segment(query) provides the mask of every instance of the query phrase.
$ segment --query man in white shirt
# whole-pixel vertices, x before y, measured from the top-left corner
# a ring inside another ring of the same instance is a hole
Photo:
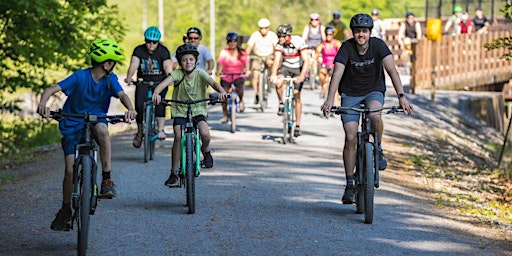
[[[252,78],[252,86],[255,93],[255,97],[254,104],[258,104],[259,100],[258,89],[258,84],[261,66],[264,59],[265,59],[267,68],[270,68],[272,66],[274,57],[274,49],[278,42],[278,38],[275,32],[270,30],[270,22],[267,18],[263,18],[258,21],[259,30],[252,33],[247,43],[247,47],[246,51],[249,56],[252,52],[255,57],[251,62]]]

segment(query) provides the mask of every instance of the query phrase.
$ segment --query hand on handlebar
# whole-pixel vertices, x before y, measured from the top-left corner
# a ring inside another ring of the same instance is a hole
[[[152,96],[152,100],[156,105],[160,104],[161,100],[161,95],[157,93],[154,93]]]
[[[39,105],[37,109],[38,114],[42,116],[44,118],[49,118],[50,116],[50,108],[45,106],[40,107]]]
[[[124,80],[125,83],[129,86],[133,84],[133,82],[131,78],[126,77]]]
[[[404,111],[404,113],[408,115],[412,115],[413,111],[413,105],[406,99],[402,97],[399,100],[400,105]]]
[[[325,116],[330,113],[333,105],[333,102],[329,100],[325,101],[321,106],[321,110]]]
[[[129,110],[125,112],[124,117],[125,115],[124,120],[128,123],[130,122],[128,121],[135,120],[137,113],[134,109],[130,110]]]

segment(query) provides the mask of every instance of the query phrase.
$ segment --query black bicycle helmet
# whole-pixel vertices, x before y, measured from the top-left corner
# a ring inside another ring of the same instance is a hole
[[[201,30],[197,27],[190,27],[187,31],[187,37],[189,37],[191,33],[195,33],[199,35],[199,37],[203,37],[202,36]]]
[[[181,61],[181,57],[186,54],[193,54],[197,60],[199,53],[196,46],[192,44],[188,43],[179,46],[176,51],[176,57],[178,61]]]
[[[237,33],[233,32],[229,32],[226,37],[226,40],[229,42],[237,41],[239,37],[239,35]]]
[[[367,14],[359,13],[361,14],[357,14],[352,17],[350,23],[350,29],[353,30],[356,28],[367,28],[371,30],[373,27],[373,20],[371,16]]]
[[[292,33],[292,25],[288,24],[283,24],[279,26],[277,30],[277,34],[280,38],[281,37],[293,34]]]
[[[327,25],[325,28],[325,32],[326,34],[330,32],[333,33],[335,32],[335,28],[331,25]]]

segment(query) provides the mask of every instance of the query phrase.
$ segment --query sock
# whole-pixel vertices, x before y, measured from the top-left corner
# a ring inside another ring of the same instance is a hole
[[[180,169],[180,167],[178,166],[173,166],[171,170],[171,174],[172,173],[176,175],[179,173]]]
[[[347,186],[353,186],[354,184],[354,176],[352,175],[349,176],[348,174],[346,177],[347,182]]]
[[[112,173],[110,171],[106,172],[104,170],[102,173],[102,180],[107,180],[111,178],[110,174]]]

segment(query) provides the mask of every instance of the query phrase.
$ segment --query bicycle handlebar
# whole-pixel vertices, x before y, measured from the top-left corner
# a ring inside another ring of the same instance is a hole
[[[168,99],[162,100],[160,104],[166,106],[171,106],[171,103],[177,103],[182,104],[191,105],[203,102],[209,101],[210,106],[211,105],[214,105],[221,102],[218,98],[218,94],[211,94],[209,98],[202,99],[196,100],[178,100]],[[230,95],[226,95],[228,96],[229,99],[230,97]]]
[[[388,114],[399,112],[404,112],[403,108],[400,106],[383,107],[370,109],[371,108],[360,108],[350,107],[332,106],[330,110],[336,114],[341,114],[346,113],[346,110],[350,110],[355,111],[361,113],[365,113],[378,112],[384,110],[389,110],[385,113]]]
[[[293,81],[296,82],[297,80],[297,78],[295,77],[291,78],[293,77],[284,77],[282,78],[276,78],[279,80],[289,81]]]
[[[123,115],[104,115],[106,116],[95,115],[87,113],[82,114],[70,113],[65,113],[60,110],[58,111],[50,111],[50,118],[52,118],[58,121],[64,120],[66,116],[67,117],[74,117],[81,118],[86,122],[90,123],[93,122],[98,122],[99,119],[104,119],[108,122],[113,124],[121,122],[125,122],[125,116]]]
[[[146,81],[140,80],[142,81],[132,81],[132,85],[133,84],[137,86],[155,86],[162,82],[160,81]]]

